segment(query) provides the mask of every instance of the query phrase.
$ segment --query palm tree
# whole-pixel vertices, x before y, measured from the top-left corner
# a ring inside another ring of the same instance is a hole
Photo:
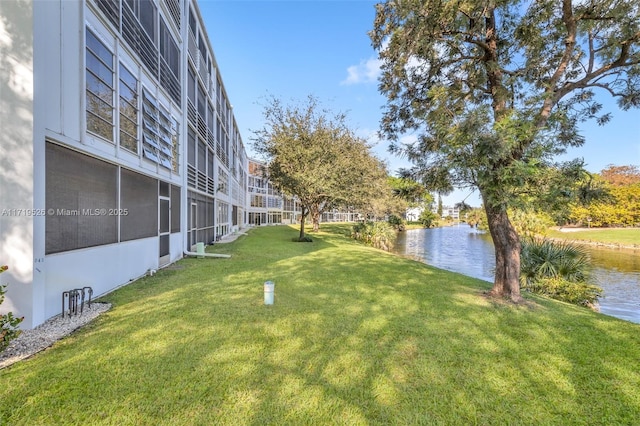
[[[546,295],[553,298],[584,306],[594,306],[602,293],[602,289],[590,283],[590,273],[591,263],[587,252],[581,247],[568,242],[554,242],[547,239],[530,239],[522,239],[520,284],[525,290]]]
[[[546,239],[531,239],[522,240],[521,263],[521,286],[526,287],[536,280],[543,278],[562,278],[572,282],[586,282],[589,277],[590,260],[586,251],[582,248],[574,244],[566,242],[556,242]]]

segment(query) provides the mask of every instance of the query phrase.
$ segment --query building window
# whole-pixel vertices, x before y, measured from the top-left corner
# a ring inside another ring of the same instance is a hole
[[[181,15],[180,2],[177,0],[165,0],[165,3],[175,24],[178,29],[179,30],[181,26]]]
[[[138,152],[138,82],[134,75],[130,72],[120,63],[119,74],[120,124],[119,128],[120,142],[120,146],[137,154]]]
[[[161,19],[160,34],[160,54],[176,79],[180,79],[180,52],[177,45],[172,36],[166,24]]]
[[[180,133],[178,120],[172,117],[172,153],[173,155],[171,161],[172,167],[172,171],[177,174],[179,174],[179,135]]]
[[[145,90],[143,90],[143,101],[142,105],[143,115],[143,151],[144,157],[158,164],[159,160],[157,154],[159,147],[159,142],[158,105],[156,100]]]
[[[195,36],[197,31],[196,26],[196,16],[192,8],[190,6],[189,11],[189,28],[192,34]]]
[[[155,38],[156,16],[156,7],[152,0],[124,0],[123,3],[127,4],[140,23],[140,24],[155,45],[156,36]]]
[[[159,163],[164,167],[172,171],[173,145],[173,120],[166,109],[160,105],[159,112],[159,147],[158,151]]]
[[[114,78],[113,53],[87,28],[86,33],[86,111],[87,131],[100,136],[109,141],[113,141],[114,115]]]
[[[160,38],[159,42],[160,64],[160,83],[178,106],[181,101],[180,68],[180,51],[170,32],[168,27],[162,18],[160,18]]]
[[[229,193],[229,176],[223,169],[219,167],[218,170],[218,191],[226,195],[230,194]]]
[[[45,253],[49,254],[113,243],[118,241],[118,215],[108,214],[118,207],[117,200],[117,178],[118,170],[116,166],[51,143],[47,143],[45,155],[45,175],[46,207],[48,211],[45,222]]]
[[[198,101],[197,99],[198,112],[200,116],[203,120],[206,119],[206,102],[207,102],[205,94],[206,93],[202,85],[198,84]]]
[[[226,235],[229,231],[229,225],[228,227],[229,219],[229,204],[223,202],[217,201],[217,230],[216,235]]]
[[[270,208],[281,209],[282,207],[282,199],[278,197],[268,197],[268,203],[267,207]]]
[[[167,109],[158,102],[147,90],[143,90],[143,100],[142,104],[143,116],[143,154],[145,158],[158,164],[170,170],[174,168],[173,160],[174,148],[174,142],[178,139],[174,135],[178,129],[174,126],[175,120],[170,115]]]
[[[188,73],[187,88],[188,92],[187,93],[188,99],[191,104],[195,106],[196,102],[196,81],[195,72],[191,66],[189,66]]]
[[[251,199],[250,203],[251,207],[265,208],[266,206],[265,196],[261,195],[251,195]]]

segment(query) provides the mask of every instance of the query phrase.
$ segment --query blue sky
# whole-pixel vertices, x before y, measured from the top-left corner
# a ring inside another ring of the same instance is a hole
[[[347,112],[350,125],[361,136],[376,144],[374,150],[376,155],[387,162],[390,172],[408,165],[404,160],[387,153],[387,143],[376,136],[385,100],[377,89],[378,64],[367,33],[372,29],[375,13],[373,1],[357,0],[318,0],[278,1],[200,0],[199,5],[227,93],[246,147],[251,156],[250,141],[253,131],[262,128],[262,103],[265,96],[273,95],[286,102],[304,99],[309,93],[317,96],[325,106],[336,112]],[[621,165],[640,164],[640,110],[621,111],[607,95],[599,93],[600,99],[613,114],[611,122],[601,128],[591,121],[580,126],[586,142],[582,147],[570,150],[565,159],[584,157],[588,171],[598,172],[610,164]],[[456,192],[443,198],[445,204],[455,204],[469,195],[469,190]],[[465,199],[468,204],[479,206],[480,202],[476,193]]]

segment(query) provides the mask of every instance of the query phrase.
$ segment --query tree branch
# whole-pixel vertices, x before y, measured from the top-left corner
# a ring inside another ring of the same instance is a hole
[[[628,39],[622,42],[619,56],[616,60],[608,64],[604,65],[600,68],[592,72],[587,74],[580,80],[573,82],[567,82],[559,89],[556,92],[555,98],[560,99],[568,93],[576,89],[589,87],[592,83],[593,80],[597,81],[606,76],[613,75],[617,73],[616,69],[640,64],[640,58],[627,62],[632,44],[640,39],[640,31]]]
[[[588,39],[589,49],[589,63],[587,73],[587,74],[592,73],[595,60],[595,53],[593,43],[593,34],[591,30],[589,30],[589,36],[588,34],[589,40]]]
[[[562,5],[562,19],[567,32],[567,36],[565,40],[565,48],[560,62],[555,72],[549,80],[545,92],[546,96],[541,110],[536,121],[536,127],[541,128],[545,126],[553,108],[564,94],[560,97],[556,91],[556,85],[566,70],[571,59],[576,43],[576,36],[577,28],[576,23],[573,17],[572,0],[563,0]]]

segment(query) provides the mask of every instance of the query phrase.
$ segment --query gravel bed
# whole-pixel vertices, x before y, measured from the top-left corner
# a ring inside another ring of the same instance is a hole
[[[11,341],[8,347],[2,352],[0,352],[0,369],[1,369],[21,360],[29,357],[51,346],[58,340],[72,333],[72,332],[86,324],[99,315],[111,308],[111,304],[107,303],[92,303],[90,308],[85,306],[82,314],[64,318],[60,315],[51,318],[42,324],[30,330],[23,330],[16,340]]]

